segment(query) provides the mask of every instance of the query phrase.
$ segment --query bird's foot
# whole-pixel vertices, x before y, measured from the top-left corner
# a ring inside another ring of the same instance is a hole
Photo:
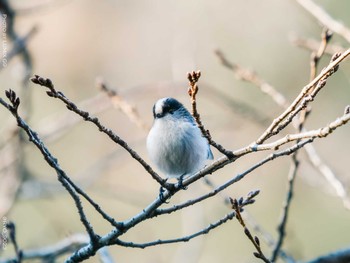
[[[183,190],[187,190],[187,187],[183,185],[183,181],[185,174],[181,175],[178,179],[178,187]]]
[[[169,199],[171,198],[166,199],[164,196],[164,192],[166,191],[164,187],[162,185],[159,190],[159,198],[162,202],[167,203],[169,203],[168,200]],[[168,179],[165,180],[165,181],[166,182]]]

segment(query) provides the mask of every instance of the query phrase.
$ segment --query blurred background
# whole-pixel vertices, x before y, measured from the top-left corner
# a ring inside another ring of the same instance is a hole
[[[149,161],[145,145],[148,127],[152,126],[152,106],[157,99],[167,96],[175,97],[189,107],[187,72],[201,69],[202,76],[199,82],[198,108],[205,126],[216,141],[233,150],[241,148],[255,141],[282,109],[253,85],[236,79],[233,73],[222,65],[214,52],[219,49],[231,61],[256,72],[291,101],[308,82],[310,69],[310,50],[295,46],[295,39],[321,40],[322,26],[295,1],[270,0],[266,1],[196,1],[144,1],[112,0],[98,1],[86,0],[28,1],[12,0],[8,2],[15,11],[14,28],[19,37],[29,36],[26,42],[30,59],[25,60],[18,54],[0,69],[0,97],[4,98],[4,91],[10,88],[18,92],[23,102],[20,111],[33,129],[37,131],[67,174],[112,216],[117,220],[126,220],[139,212],[157,197],[160,187],[129,154],[88,123],[82,122],[60,102],[47,96],[44,88],[25,81],[29,75],[37,74],[54,81],[55,87],[83,109],[91,112],[136,150],[145,160]],[[13,136],[16,121],[5,108],[0,108],[1,168],[0,172],[1,212],[2,220],[11,220],[16,224],[17,240],[21,249],[40,248],[57,242],[75,233],[84,232],[72,200],[57,180],[55,172],[48,166],[37,149],[23,135],[23,142],[18,143],[18,136]],[[320,173],[311,165],[303,151],[299,154],[301,162],[296,181],[295,192],[287,227],[287,235],[283,248],[297,260],[308,260],[350,245],[350,211],[345,209],[341,200]],[[219,228],[188,243],[158,246],[142,250],[112,246],[108,250],[117,262],[259,262],[252,254],[254,249],[235,219]],[[272,237],[277,238],[276,229],[286,193],[290,158],[284,157],[276,160],[255,171],[225,191],[226,195],[237,198],[255,189],[261,190],[256,203],[248,208],[249,213]],[[142,223],[126,235],[122,240],[140,242],[180,237],[197,231],[222,217],[230,211],[219,196],[178,213],[167,215]],[[345,60],[312,105],[312,112],[306,124],[307,129],[318,129],[342,115],[345,107],[350,103],[350,62]],[[350,125],[345,125],[326,138],[314,141],[314,147],[349,191],[350,179],[349,171]],[[111,100],[96,87],[96,79],[102,79],[126,101],[137,108],[145,129],[140,128],[112,104]],[[239,160],[209,177],[217,186],[241,172],[270,153],[259,153]],[[314,1],[321,6],[335,19],[350,27],[350,2],[345,0]],[[210,188],[200,181],[170,200],[170,205],[208,192]],[[108,233],[111,228],[88,204],[84,204],[95,229],[102,235]],[[344,39],[335,34],[330,42],[345,49],[350,45]],[[325,55],[320,62],[319,70],[328,64],[331,56]],[[10,245],[0,256],[5,258],[14,254]],[[7,53],[14,46],[9,35],[7,41]],[[270,256],[271,248],[264,244],[263,251]],[[99,262],[97,255],[86,262]],[[296,131],[289,127],[281,135]],[[214,150],[215,159],[222,155]]]

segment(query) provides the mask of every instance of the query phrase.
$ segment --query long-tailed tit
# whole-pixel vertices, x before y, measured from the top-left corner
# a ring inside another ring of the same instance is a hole
[[[154,122],[147,139],[147,149],[151,160],[167,178],[176,178],[182,181],[183,177],[193,174],[203,168],[207,159],[213,159],[213,155],[210,149],[207,139],[203,136],[194,119],[184,106],[174,98],[162,98],[155,103],[153,110]]]

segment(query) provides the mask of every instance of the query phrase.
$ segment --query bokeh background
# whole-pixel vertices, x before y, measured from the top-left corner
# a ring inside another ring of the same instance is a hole
[[[290,39],[297,37],[319,40],[323,28],[295,1],[270,0],[266,1],[205,1],[108,0],[26,1],[14,0],[9,2],[17,12],[15,28],[20,36],[26,35],[34,26],[38,29],[27,44],[33,63],[33,73],[51,79],[59,91],[88,111],[93,107],[98,107],[96,115],[104,125],[112,129],[149,162],[145,146],[147,131],[140,129],[122,113],[96,88],[96,79],[101,77],[127,101],[138,108],[142,120],[150,127],[152,123],[152,105],[159,97],[172,96],[189,106],[186,72],[201,69],[202,75],[199,84],[198,106],[204,124],[215,140],[229,149],[239,149],[254,141],[282,109],[253,85],[237,80],[232,73],[221,65],[215,53],[218,48],[232,61],[253,70],[292,101],[309,79],[310,51],[296,47]],[[62,103],[46,96],[44,89],[29,83],[27,104],[23,114],[27,115],[29,124],[42,135],[49,148],[69,176],[80,185],[111,215],[117,220],[127,219],[140,211],[158,195],[159,186],[125,151],[88,123],[78,122],[59,133],[50,134],[50,128],[66,124],[77,117],[67,111]],[[21,152],[22,167],[16,175],[24,178],[15,202],[3,216],[16,223],[18,244],[24,249],[43,247],[54,243],[72,234],[84,232],[73,202],[57,180],[55,174],[32,144],[25,143]],[[287,227],[287,235],[283,249],[299,260],[307,260],[350,245],[350,211],[345,209],[341,201],[317,170],[312,167],[305,154],[300,153],[301,165],[296,182],[294,198]],[[111,246],[109,250],[116,262],[257,262],[252,253],[254,249],[237,222],[234,220],[208,234],[186,243],[158,246],[143,250]],[[259,224],[275,238],[281,207],[285,198],[290,160],[287,156],[266,165],[224,192],[233,198],[243,196],[253,189],[261,189],[256,203],[247,209]],[[141,242],[177,237],[195,232],[224,216],[229,210],[219,196],[179,213],[163,216],[141,224],[123,238],[128,241]],[[342,115],[346,105],[350,104],[350,62],[345,61],[313,103],[313,111],[306,125],[307,129],[318,129]],[[349,190],[350,179],[349,171],[350,125],[337,129],[330,137],[314,141],[317,151]],[[10,88],[20,92],[25,68],[21,58],[16,57],[0,70],[1,93]],[[264,157],[268,152],[244,158],[209,177],[217,184],[222,183]],[[350,2],[346,0],[314,1],[323,7],[331,16],[350,27]],[[2,146],[10,143],[9,134],[16,122],[7,110],[0,109],[0,127]],[[170,201],[170,205],[206,192],[210,189],[203,182],[199,182]],[[91,221],[100,234],[106,234],[111,228],[85,203]],[[331,42],[347,48],[350,44],[335,34]],[[328,63],[331,57],[325,54],[320,63],[320,69]],[[10,245],[0,257],[14,255]],[[84,103],[95,97],[100,98],[97,103]],[[0,182],[5,179],[5,169],[1,169]],[[270,248],[263,244],[264,252],[269,256]],[[215,158],[221,157],[219,152],[214,151]],[[87,262],[98,262],[97,256]],[[291,128],[283,133],[294,132]]]

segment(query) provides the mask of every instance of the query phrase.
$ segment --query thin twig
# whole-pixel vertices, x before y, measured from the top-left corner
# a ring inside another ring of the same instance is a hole
[[[151,176],[155,180],[163,187],[167,189],[173,189],[172,185],[168,183],[157,174],[133,149],[129,147],[129,145],[111,130],[102,125],[97,117],[91,117],[90,113],[86,111],[81,110],[73,103],[59,91],[56,91],[53,84],[50,79],[45,79],[37,75],[31,79],[33,83],[43,86],[49,89],[47,92],[48,96],[59,99],[66,104],[67,109],[74,112],[82,117],[86,121],[88,121],[94,124],[98,127],[100,131],[104,133],[111,139],[116,143],[125,149],[134,159],[138,161]]]
[[[330,40],[331,40],[333,33],[326,28],[324,28],[322,33],[321,36],[321,43],[317,51],[311,53],[310,64],[310,81],[311,81],[316,77],[317,73],[317,69],[319,62],[323,55]],[[306,118],[310,115],[311,111],[311,107],[309,104],[305,109],[300,112],[298,130],[300,131],[303,129]],[[309,94],[311,94],[313,90],[314,89],[310,89]]]
[[[310,62],[310,69],[311,67],[310,74],[310,81],[311,81],[316,77],[317,73],[317,67],[321,58],[325,52],[326,49],[328,44],[331,39],[333,34],[328,28],[324,28],[322,33],[321,36],[321,43],[317,51],[316,52],[312,52]]]
[[[271,263],[265,256],[261,249],[260,242],[259,238],[256,236],[253,237],[249,229],[246,225],[241,215],[241,213],[243,210],[241,204],[243,203],[244,199],[241,198],[238,202],[237,199],[234,199],[230,198],[230,203],[231,201],[232,208],[236,213],[235,215],[238,221],[244,229],[245,234],[254,246],[257,251],[253,253],[255,257],[259,258],[265,262],[267,263]],[[249,200],[254,200],[253,198],[259,193],[257,192],[254,196],[246,198]]]
[[[56,158],[53,157],[49,151],[44,145],[38,136],[18,114],[18,108],[20,104],[20,99],[17,97],[15,92],[11,90],[6,91],[6,95],[12,105],[8,104],[0,98],[0,103],[6,107],[13,115],[17,121],[17,125],[23,129],[27,134],[30,141],[34,143],[36,147],[40,150],[44,158],[51,167],[54,168],[57,174],[57,178],[70,194],[74,201],[79,213],[80,219],[89,235],[93,245],[97,243],[98,237],[95,233],[91,225],[86,216],[80,199],[76,192],[83,193],[83,191],[77,187],[60,167]],[[85,197],[87,195],[84,193]]]
[[[319,48],[319,41],[314,39],[309,38],[305,38],[294,35],[290,35],[290,40],[295,46],[300,47],[309,51],[313,52],[317,52]],[[339,45],[335,44],[328,44],[325,50],[325,54],[330,55],[332,55],[339,52],[339,53],[343,53],[345,50],[345,48]]]
[[[62,255],[73,252],[79,248],[89,243],[89,239],[87,235],[83,234],[74,234],[74,235],[67,237],[53,245],[33,250],[25,250],[23,251],[23,255],[25,259],[41,259],[45,258],[50,259],[54,259]]]
[[[328,28],[332,31],[343,37],[345,39],[350,43],[350,30],[345,26],[341,23],[335,20],[326,12],[319,6],[316,4],[311,0],[296,0],[302,7],[317,19],[320,23]]]
[[[288,178],[288,187],[287,192],[286,199],[283,206],[282,216],[281,217],[280,222],[277,228],[278,232],[278,237],[272,253],[271,260],[271,262],[275,262],[278,257],[280,251],[282,247],[283,243],[286,233],[286,226],[289,213],[290,206],[294,191],[294,184],[297,172],[299,166],[299,162],[297,158],[297,154],[295,152],[292,156],[292,162],[289,173]]]
[[[197,83],[198,82],[201,75],[200,71],[195,72],[195,71],[190,72],[192,73],[188,73],[187,77],[189,81],[188,94],[190,96],[191,100],[192,110],[192,114],[193,116],[196,121],[197,125],[201,131],[203,136],[208,140],[209,144],[216,148],[219,151],[225,155],[230,159],[234,158],[232,151],[227,150],[221,145],[215,142],[212,138],[209,131],[205,129],[200,117],[200,114],[198,113],[197,106],[196,96],[199,90]]]
[[[154,246],[162,244],[167,244],[183,242],[187,242],[194,238],[199,236],[202,235],[207,234],[212,230],[231,220],[235,217],[235,212],[231,212],[224,217],[217,221],[213,223],[212,223],[203,229],[193,234],[178,238],[172,239],[161,240],[161,239],[154,241],[143,243],[126,242],[119,239],[116,240],[115,243],[125,247],[142,248],[142,249],[148,247]]]
[[[240,75],[242,74],[247,71],[247,70],[238,65],[238,67],[231,65],[235,65],[227,59],[221,51],[217,51],[217,54],[222,62],[224,66],[233,71],[237,77],[253,84],[259,88],[262,92],[271,97],[274,102],[282,108],[287,109],[290,104],[284,96],[271,85],[261,78],[255,73],[251,72],[242,76]],[[350,209],[350,200],[348,196],[344,186],[331,169],[325,163],[320,157],[312,144],[308,144],[304,146],[309,159],[313,165],[326,179],[335,190],[337,194],[342,200],[345,208]],[[295,129],[299,131],[300,126],[298,118],[294,118],[292,123]],[[304,127],[303,132],[308,132]],[[245,76],[249,76],[246,79]],[[263,87],[269,87],[267,89]],[[234,69],[238,68],[238,70]]]
[[[257,139],[256,144],[260,144],[273,135],[274,135],[274,131],[281,127],[281,122],[287,118],[293,110],[295,113],[295,109],[299,103],[303,100],[310,90],[314,88],[318,84],[320,80],[326,80],[330,76],[337,70],[338,64],[350,55],[350,48],[348,50],[336,58],[332,60],[329,64],[316,78],[303,88],[299,95],[296,98],[290,105],[281,115],[274,119],[272,123],[261,136]]]
[[[272,153],[243,172],[236,175],[236,176],[207,193],[201,196],[194,199],[189,200],[183,203],[166,208],[160,209],[155,210],[152,216],[158,216],[158,215],[171,213],[184,208],[195,204],[214,196],[227,188],[233,184],[241,180],[247,175],[258,168],[267,163],[275,159],[283,156],[287,156],[293,153],[303,147],[307,144],[312,142],[315,138],[311,138],[300,142],[284,150],[278,152]]]
[[[136,107],[132,105],[121,96],[114,90],[110,89],[107,85],[103,80],[103,79],[100,78],[96,80],[96,84],[98,88],[106,94],[110,99],[113,104],[113,106],[123,112],[130,120],[132,122],[139,128],[146,132],[149,131],[149,126],[143,121],[138,112]]]

